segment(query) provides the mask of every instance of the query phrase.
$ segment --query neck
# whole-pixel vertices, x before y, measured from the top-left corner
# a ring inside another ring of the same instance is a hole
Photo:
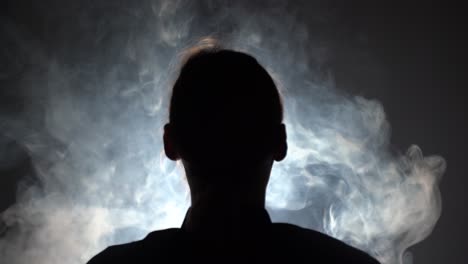
[[[191,197],[192,207],[208,208],[219,207],[227,208],[235,210],[245,208],[264,208],[265,204],[265,188],[259,188],[255,189],[251,188],[237,188],[234,186],[227,187],[221,186],[206,186],[200,190],[191,190]]]
[[[265,224],[270,222],[268,215],[264,209],[265,205],[265,200],[266,188],[271,168],[271,162],[254,166],[241,167],[237,166],[232,166],[231,168],[210,166],[202,167],[194,167],[185,161],[184,165],[191,192],[191,198],[192,204],[190,209],[184,222],[183,228],[190,231],[203,231],[205,237],[207,233],[217,234],[223,233],[227,236],[238,235],[244,231],[251,229],[252,226],[265,226]]]
[[[272,161],[257,164],[254,166],[249,166],[241,167],[237,165],[229,167],[205,166],[193,166],[193,164],[183,161],[186,175],[191,191],[191,198],[192,206],[197,206],[201,204],[208,205],[216,202],[225,204],[225,206],[238,207],[259,207],[264,208],[265,204],[266,189],[271,171]]]
[[[264,193],[256,194],[255,195],[251,192],[234,191],[230,189],[213,191],[209,190],[199,193],[192,193],[192,204],[187,214],[183,227],[185,230],[193,232],[202,232],[205,237],[227,237],[234,238],[246,232],[252,232],[253,229],[258,229],[270,222],[269,218],[264,208],[265,202],[265,198]]]

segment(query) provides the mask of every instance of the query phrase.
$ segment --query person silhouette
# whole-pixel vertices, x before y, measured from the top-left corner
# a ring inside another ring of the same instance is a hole
[[[253,262],[294,263],[306,263],[375,264],[379,262],[363,252],[324,234],[286,223],[272,223],[265,208],[266,189],[273,163],[285,158],[287,151],[287,139],[285,126],[283,122],[283,109],[280,94],[271,76],[252,56],[241,52],[211,46],[191,50],[173,87],[169,110],[169,123],[164,126],[164,149],[167,157],[173,161],[181,160],[190,189],[191,203],[181,227],[155,231],[142,240],[122,245],[111,246],[91,259],[88,264],[119,263],[249,263]]]

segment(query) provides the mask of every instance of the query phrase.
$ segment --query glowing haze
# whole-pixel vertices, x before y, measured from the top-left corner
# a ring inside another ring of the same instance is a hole
[[[181,52],[204,36],[215,36],[228,48],[245,51],[253,55],[271,72],[281,89],[285,102],[289,149],[287,159],[274,166],[267,197],[268,208],[274,221],[286,221],[321,231],[367,252],[386,264],[409,263],[413,260],[405,250],[430,234],[440,215],[441,205],[438,183],[445,169],[445,161],[439,156],[424,157],[417,146],[411,146],[406,154],[400,155],[389,151],[390,128],[382,106],[378,101],[345,94],[334,85],[332,75],[322,64],[327,59],[327,43],[309,34],[308,28],[295,19],[293,10],[284,4],[275,4],[261,11],[242,4],[219,6],[210,1],[196,4],[192,1],[140,1],[136,4],[124,5],[110,1],[106,4],[61,7],[64,14],[75,14],[78,22],[70,28],[58,26],[57,37],[64,41],[49,53],[10,21],[2,21],[2,34],[7,35],[14,46],[9,52],[14,54],[1,74],[2,79],[9,79],[20,67],[22,74],[18,85],[26,99],[25,109],[18,115],[0,115],[0,124],[5,135],[20,143],[32,158],[36,181],[20,183],[16,203],[1,214],[6,229],[0,237],[0,263],[84,263],[92,256],[109,245],[140,239],[152,230],[180,226],[189,203],[188,189],[181,168],[164,157],[161,143],[162,127],[167,120],[167,103],[171,83],[176,75]]]

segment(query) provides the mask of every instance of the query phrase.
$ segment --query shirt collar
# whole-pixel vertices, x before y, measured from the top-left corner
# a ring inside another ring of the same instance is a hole
[[[271,226],[271,220],[267,211],[263,208],[243,208],[237,212],[230,211],[225,208],[221,208],[209,210],[202,210],[190,207],[187,212],[181,228],[183,230],[190,233],[201,233],[205,236],[213,235],[218,236],[226,235],[227,236],[233,235],[235,236],[247,233],[252,234],[252,233],[261,232]]]

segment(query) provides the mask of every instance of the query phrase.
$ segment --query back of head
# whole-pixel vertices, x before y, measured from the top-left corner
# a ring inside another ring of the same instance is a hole
[[[198,51],[190,56],[181,69],[179,77],[174,86],[170,106],[170,122],[173,126],[176,139],[180,147],[180,151],[184,158],[198,162],[227,160],[246,161],[262,158],[269,150],[274,132],[274,127],[282,123],[282,107],[278,91],[271,77],[261,65],[251,56],[241,52],[212,48]]]
[[[272,78],[262,66],[250,55],[235,51],[216,48],[209,48],[195,51],[190,54],[182,68],[173,88],[169,112],[169,119],[172,130],[173,141],[178,154],[186,166],[201,168],[203,174],[207,174],[207,170],[223,170],[220,174],[226,175],[230,171],[236,170],[245,171],[255,169],[257,165],[265,161],[270,162],[270,168],[273,161],[273,153],[281,137],[283,111],[279,92]]]

